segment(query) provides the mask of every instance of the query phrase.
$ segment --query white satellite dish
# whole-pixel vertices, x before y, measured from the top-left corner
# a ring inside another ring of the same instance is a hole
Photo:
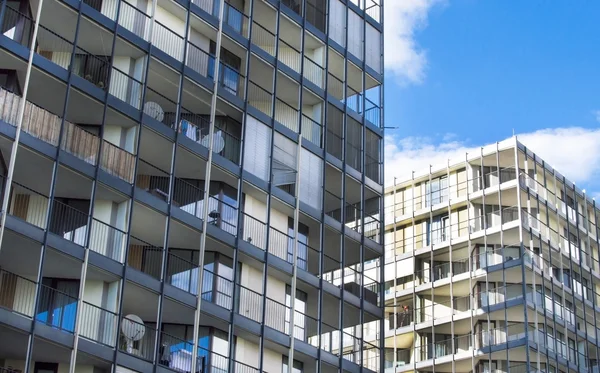
[[[218,130],[213,136],[213,152],[218,153],[219,153],[224,149],[225,145],[225,141],[223,137],[222,136],[222,131]],[[201,144],[207,148],[210,146],[209,134],[202,139]]]
[[[154,102],[146,102],[144,106],[144,113],[157,120],[161,123],[164,118],[164,111],[160,105],[158,103]]]
[[[133,342],[141,340],[145,334],[145,327],[141,318],[136,315],[131,314],[124,317],[122,321],[121,328],[122,333],[125,337],[127,341],[127,353],[133,353]]]

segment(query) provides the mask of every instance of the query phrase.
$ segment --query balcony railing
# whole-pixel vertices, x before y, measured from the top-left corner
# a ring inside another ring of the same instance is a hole
[[[306,9],[305,17],[307,21],[313,25],[318,29],[324,33],[326,32],[326,16],[324,10],[319,8],[314,5],[309,1],[305,1]]]
[[[238,284],[235,285],[239,299],[236,305],[235,303],[235,312],[241,315],[257,322],[262,322],[262,317],[263,311],[262,307],[264,295],[256,292]]]
[[[31,40],[33,33],[34,22],[31,18],[9,6],[6,6],[4,17],[2,21],[2,31],[3,35],[26,47],[30,47]]]
[[[111,347],[115,347],[116,343],[118,315],[115,313],[104,309],[87,302],[82,301],[79,318],[81,319],[79,324],[80,328],[79,332],[81,336],[98,343]]]
[[[210,144],[209,138],[210,122],[202,115],[188,112],[181,115],[178,130],[188,138],[208,148]],[[222,126],[216,121],[213,137],[213,152],[222,156],[236,164],[240,163],[241,139],[220,127],[229,127],[228,125]]]
[[[214,76],[214,57],[210,54],[198,46],[197,46],[188,40],[188,49],[186,59],[186,66],[197,72],[199,74],[204,77],[210,77]]]
[[[141,324],[125,316],[121,321],[121,333],[119,333],[119,350],[149,361],[153,361],[155,356],[155,349],[156,329],[143,324]],[[131,336],[131,338],[126,338],[126,336]]]
[[[244,98],[244,89],[245,77],[238,69],[231,66],[221,61],[219,68],[219,75],[218,86],[233,95],[238,97],[242,99]],[[210,77],[212,80],[212,74]]]
[[[322,128],[321,124],[314,120],[303,114],[302,113],[301,124],[301,130],[303,138],[307,140],[320,147],[322,147]]]
[[[328,73],[327,89],[327,93],[330,94],[338,100],[343,101],[345,96],[344,91],[344,85],[343,81],[334,75],[330,73]]]
[[[36,315],[36,320],[50,326],[70,333],[74,332],[77,310],[77,298],[75,297],[45,285],[41,285],[38,304]]]
[[[183,37],[174,32],[168,27],[155,20],[153,31],[152,44],[178,61],[183,61],[183,55],[185,42]]]
[[[150,28],[152,20],[151,20],[150,16],[140,10],[133,5],[124,0],[119,0],[120,6],[118,24],[139,37],[149,42],[151,41]]]
[[[342,200],[336,195],[326,190],[325,193],[325,215],[329,216],[339,222],[342,222]]]
[[[249,215],[242,212],[242,239],[263,250],[266,250],[266,237],[267,227],[265,223]]]
[[[131,236],[129,244],[129,250],[127,262],[128,266],[136,269],[149,275],[150,276],[160,280],[161,276],[163,259],[163,253],[164,251],[162,247],[157,247],[138,238]]]
[[[142,95],[143,83],[137,79],[116,68],[113,66],[111,73],[111,79],[109,87],[109,93],[118,99],[126,103],[139,110],[142,108],[141,101]]]
[[[193,339],[187,341],[176,337],[162,331],[160,335],[158,359],[158,364],[162,365],[178,372],[190,372],[192,364]],[[197,366],[198,371],[202,371],[202,357],[200,354],[197,358]]]
[[[168,253],[167,276],[166,283],[197,296],[198,277],[199,269],[198,265],[190,261],[180,257],[172,253]],[[206,281],[205,277],[203,281]]]
[[[251,40],[252,38],[252,43],[258,46],[273,57],[275,56],[276,36],[274,33],[265,28],[257,22],[253,20],[253,26]]]
[[[248,89],[249,104],[253,106],[268,116],[272,116],[273,102],[273,94],[250,80],[248,83],[249,84]]]
[[[49,200],[48,197],[32,189],[13,181],[12,185],[9,208],[8,209],[9,213],[13,216],[21,219],[41,229],[46,229],[46,221],[49,204]],[[6,181],[2,178],[3,183]]]
[[[119,229],[94,218],[91,222],[91,228],[89,245],[89,249],[114,260],[120,263],[123,263],[124,254],[124,250],[126,242],[127,233]]]
[[[81,246],[85,246],[87,237],[88,214],[54,199],[53,201],[52,217],[50,223],[49,231],[74,243]]]
[[[204,191],[199,187],[179,178],[175,178],[174,185],[174,192],[172,198],[173,205],[194,216],[201,218],[202,216],[202,202],[204,198]]]
[[[60,128],[63,119],[29,102],[26,103],[22,125],[23,131],[54,146],[58,145]],[[61,142],[61,149],[90,164],[96,165],[98,160],[98,153],[101,139],[95,135],[65,120]],[[133,181],[133,172],[135,156],[125,150],[115,146],[104,140],[104,147],[100,167],[107,172],[130,183]],[[16,125],[17,121],[19,103],[22,98],[19,96],[0,88],[0,118],[12,125]]]
[[[275,120],[291,130],[295,132],[299,132],[299,111],[295,108],[289,104],[278,98],[276,98],[275,115]]]
[[[227,2],[224,2],[223,17],[223,23],[234,29],[238,33],[248,39],[249,26],[249,19],[247,15],[245,15],[243,11],[236,8]]]
[[[201,297],[204,300],[222,307],[228,310],[233,309],[233,282],[229,279],[221,276],[205,269],[204,271]]]
[[[279,39],[278,52],[277,56],[279,61],[298,73],[300,73],[301,69],[301,65],[302,57],[301,52],[291,45],[285,41],[280,37]]]
[[[325,72],[324,68],[314,61],[308,57],[304,55],[304,64],[303,77],[320,88],[322,89],[324,88]]]
[[[4,308],[21,315],[32,318],[34,314],[34,308],[36,296],[36,291],[37,287],[35,282],[23,277],[2,269],[0,269],[0,295],[0,307]]]

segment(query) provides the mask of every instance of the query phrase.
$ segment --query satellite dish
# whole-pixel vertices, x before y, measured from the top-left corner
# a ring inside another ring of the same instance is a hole
[[[145,327],[141,318],[136,315],[131,314],[124,317],[121,326],[121,330],[124,336],[130,341],[138,341],[144,337],[145,331]]]
[[[154,102],[146,102],[144,106],[144,113],[157,120],[160,122],[162,122],[164,118],[164,111],[160,105],[158,103]]]
[[[223,137],[222,136],[222,131],[218,130],[213,136],[213,152],[218,153],[219,153],[224,149],[225,145],[225,141]],[[201,144],[207,148],[208,148],[210,143],[209,136],[209,134],[202,139]]]

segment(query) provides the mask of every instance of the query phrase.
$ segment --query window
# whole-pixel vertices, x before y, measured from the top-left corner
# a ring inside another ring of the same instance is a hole
[[[229,92],[234,95],[238,95],[239,79],[240,77],[239,72],[241,65],[241,60],[238,56],[222,47],[221,46],[220,57],[221,64],[219,70],[219,85]],[[208,62],[208,78],[213,80],[215,68],[215,60],[211,57]],[[216,43],[211,40],[210,45],[210,52],[213,57],[216,53]]]
[[[331,104],[328,104],[327,137],[327,147],[326,145],[327,152],[341,160],[343,159],[342,153],[343,133],[343,121],[344,115],[341,111]]]
[[[443,177],[436,178],[426,182],[425,185],[425,190],[426,206],[435,205],[444,202],[448,200],[448,183],[447,176],[441,176]]]
[[[326,0],[306,0],[306,20],[316,27],[316,28],[325,33],[326,31],[325,27],[326,23]]]
[[[254,118],[249,116],[248,115],[246,122],[246,134],[244,152],[244,169],[259,178],[266,181],[270,181],[269,169],[271,142],[271,129]]]
[[[438,243],[443,242],[449,238],[448,236],[449,218],[447,215],[443,216],[435,216],[429,225],[429,228],[427,232],[428,236],[428,243],[429,245]]]
[[[293,368],[291,372],[288,372],[288,358],[287,356],[283,356],[282,369],[282,373],[303,373],[303,363],[296,360],[293,361]]]
[[[323,160],[306,149],[301,149],[300,168],[300,183],[299,194],[300,200],[310,206],[319,210],[322,208],[323,180]]]
[[[272,181],[274,185],[292,195],[295,195],[296,172],[297,162],[297,144],[278,133],[275,133],[274,138],[272,177]]]

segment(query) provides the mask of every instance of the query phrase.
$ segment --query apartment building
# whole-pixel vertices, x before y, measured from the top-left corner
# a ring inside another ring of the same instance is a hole
[[[140,372],[347,373],[378,372],[383,365],[383,236],[380,225],[384,191],[382,162],[383,16],[381,0],[3,0],[0,10],[0,165],[2,216],[0,231],[0,373],[94,372]]]
[[[385,200],[385,368],[386,372],[564,372],[597,372],[600,329],[600,277],[598,220],[600,212],[593,199],[514,138],[484,147],[478,152],[421,173],[413,173],[413,177],[386,189]]]

